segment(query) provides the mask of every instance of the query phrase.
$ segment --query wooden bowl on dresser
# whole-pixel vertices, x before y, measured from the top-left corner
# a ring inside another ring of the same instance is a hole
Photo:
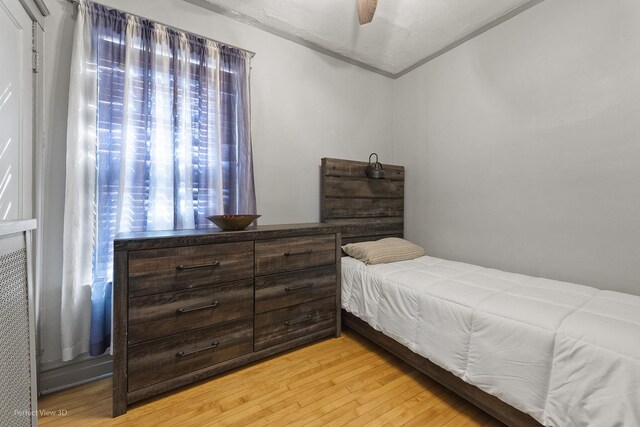
[[[256,214],[233,214],[229,215],[214,215],[206,217],[211,221],[218,227],[224,231],[234,231],[243,230],[261,216]]]

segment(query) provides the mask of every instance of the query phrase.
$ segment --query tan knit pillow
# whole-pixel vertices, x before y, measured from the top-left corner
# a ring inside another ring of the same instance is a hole
[[[369,265],[409,260],[425,255],[425,250],[421,247],[409,241],[399,238],[386,238],[375,241],[364,242],[347,244],[342,247],[345,253]]]

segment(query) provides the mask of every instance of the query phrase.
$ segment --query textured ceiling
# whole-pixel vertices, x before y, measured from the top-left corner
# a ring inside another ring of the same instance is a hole
[[[341,58],[389,76],[395,77],[430,58],[464,41],[526,9],[542,0],[378,0],[378,6],[373,21],[369,24],[360,27],[357,20],[356,0],[185,0],[193,3]]]

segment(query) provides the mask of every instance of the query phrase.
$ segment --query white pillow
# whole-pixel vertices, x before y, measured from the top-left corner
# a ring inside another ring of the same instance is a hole
[[[342,248],[348,255],[357,259],[369,265],[394,262],[414,259],[425,255],[425,249],[409,241],[399,238],[385,238],[375,241],[363,242],[346,244]]]

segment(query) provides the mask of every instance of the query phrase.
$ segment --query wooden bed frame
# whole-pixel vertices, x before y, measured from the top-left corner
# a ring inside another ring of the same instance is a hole
[[[336,159],[323,158],[321,169],[321,222],[341,225],[342,231],[342,244],[360,241],[374,240],[386,237],[402,237],[404,226],[404,166],[383,165],[386,175],[386,179],[369,179],[365,174],[365,167],[369,163]]]
[[[321,221],[342,226],[343,243],[375,240],[386,237],[403,237],[404,219],[404,167],[400,166],[383,164],[387,179],[368,179],[365,174],[366,162],[327,158],[323,158],[321,166]],[[516,409],[494,396],[468,383],[371,327],[359,318],[342,310],[342,324],[365,337],[504,423],[512,427],[541,426],[533,417]]]

